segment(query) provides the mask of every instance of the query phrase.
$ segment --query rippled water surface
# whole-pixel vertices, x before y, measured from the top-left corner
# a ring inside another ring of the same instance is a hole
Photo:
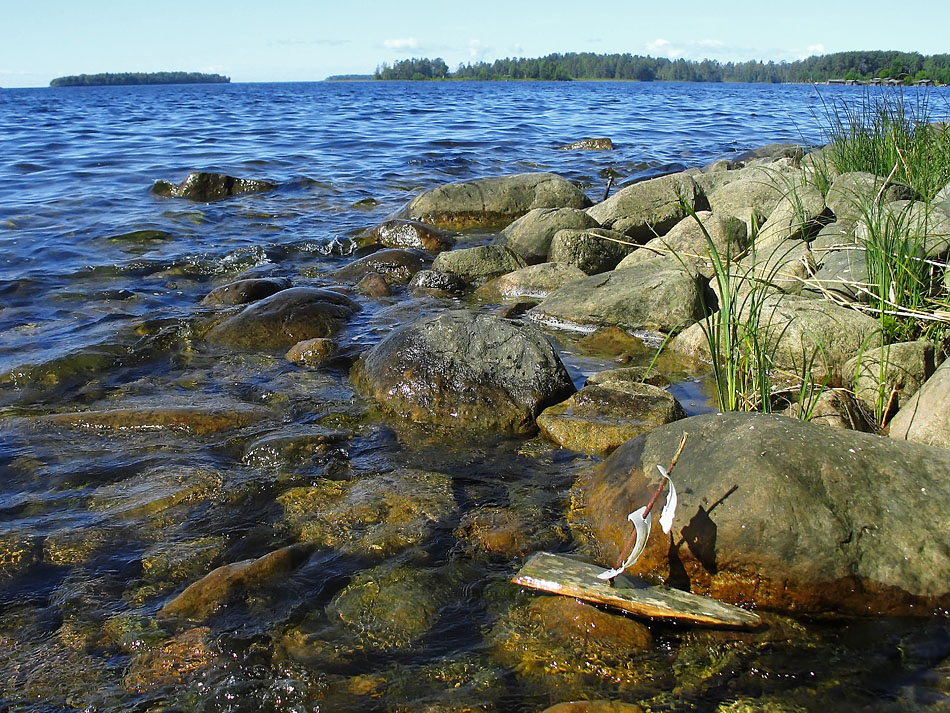
[[[574,550],[566,515],[572,481],[594,460],[558,449],[538,438],[463,442],[382,419],[350,386],[345,361],[320,370],[302,370],[277,353],[241,352],[210,346],[198,336],[211,314],[198,303],[211,289],[240,275],[285,275],[299,284],[330,284],[326,272],[350,261],[351,239],[427,188],[449,181],[538,170],[554,171],[580,183],[595,201],[612,174],[619,183],[705,163],[774,141],[821,142],[822,99],[813,87],[587,83],[321,83],[11,90],[0,91],[0,574],[0,710],[198,711],[532,711],[575,698],[620,698],[660,710],[947,710],[946,631],[942,623],[883,620],[823,623],[776,618],[766,637],[725,636],[654,625],[647,650],[622,649],[539,630],[532,596],[507,583],[525,553],[537,549]],[[226,599],[227,605],[180,625],[155,618],[163,604],[215,567],[256,558],[297,541],[308,521],[324,544],[304,563]],[[377,341],[395,325],[457,303],[397,293],[389,299],[359,298],[364,310],[341,336],[350,355]],[[157,197],[149,189],[157,178],[178,182],[193,169],[275,181],[277,190],[205,204]],[[377,518],[404,524],[386,550],[362,555],[334,545],[334,535]],[[569,334],[550,334],[576,379],[615,364],[615,355],[586,352]],[[691,414],[708,409],[702,374],[661,362]],[[567,152],[557,146],[591,136],[609,136],[618,148],[611,152]],[[64,425],[53,414],[119,410],[109,423]],[[167,424],[174,409],[229,416],[183,429]],[[351,510],[319,509],[340,496],[352,496]],[[825,88],[825,100],[857,97],[847,88]],[[423,532],[413,530],[421,506],[429,516]]]

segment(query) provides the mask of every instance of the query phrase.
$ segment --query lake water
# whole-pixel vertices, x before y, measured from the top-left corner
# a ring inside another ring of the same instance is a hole
[[[517,523],[537,548],[572,550],[565,520],[571,482],[596,460],[559,450],[538,438],[460,443],[382,419],[352,391],[344,369],[302,370],[275,353],[239,353],[211,347],[196,336],[203,295],[240,275],[281,275],[309,285],[350,259],[351,239],[427,188],[450,181],[531,171],[553,171],[580,183],[595,201],[612,174],[619,183],[710,162],[777,140],[818,144],[827,103],[860,100],[860,89],[796,86],[604,83],[397,83],[391,82],[0,90],[0,576],[0,710],[170,711],[535,710],[571,698],[613,698],[648,703],[653,710],[842,710],[947,710],[947,629],[944,621],[780,622],[781,638],[725,637],[654,625],[654,649],[603,663],[601,651],[545,650],[518,619],[533,597],[506,584],[521,558],[494,555],[471,544],[478,512]],[[301,488],[376,480],[395,473],[394,499],[417,487],[450,494],[441,527],[385,560],[363,561],[328,549],[280,585],[255,590],[188,629],[155,623],[163,603],[214,567],[258,557],[295,540],[287,494]],[[264,408],[268,417],[237,429],[203,435],[170,429],[60,428],[36,417],[88,409],[159,410],[184,406]],[[275,181],[276,191],[205,204],[155,197],[149,189],[157,178],[178,182],[193,169]],[[393,326],[455,303],[400,294],[381,300],[361,299],[365,310],[343,335],[355,351],[378,340]],[[419,631],[348,618],[345,596],[365,576],[386,583],[394,601],[379,605],[380,619],[422,620]],[[611,355],[585,353],[567,334],[551,334],[576,379],[613,364]],[[692,414],[708,409],[702,376],[668,365],[679,384],[674,389]],[[612,152],[568,152],[556,148],[579,138],[611,137]],[[435,474],[422,482],[398,479],[404,472]]]

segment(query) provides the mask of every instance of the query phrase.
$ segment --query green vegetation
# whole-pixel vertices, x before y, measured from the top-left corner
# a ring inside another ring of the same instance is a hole
[[[222,75],[193,72],[161,72],[147,73],[138,72],[134,73],[108,73],[75,75],[56,78],[49,83],[51,87],[98,86],[176,84],[230,83],[230,78]]]
[[[907,82],[924,79],[950,84],[950,54],[928,56],[896,51],[861,51],[815,56],[789,63],[753,61],[721,63],[715,60],[691,61],[683,59],[674,60],[628,54],[558,53],[539,58],[511,58],[461,65],[451,74],[443,59],[409,59],[378,67],[373,77],[384,80],[461,79],[466,80],[608,80],[785,83],[812,83],[835,79],[895,78]]]

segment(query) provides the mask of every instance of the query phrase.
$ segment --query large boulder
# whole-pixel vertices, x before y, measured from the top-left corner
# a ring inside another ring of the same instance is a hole
[[[891,421],[888,432],[892,438],[918,442],[950,449],[950,371],[950,360],[946,360],[896,414]]]
[[[241,194],[264,192],[276,188],[276,184],[266,181],[238,178],[222,174],[206,172],[191,172],[181,183],[176,185],[164,180],[157,181],[151,189],[157,195],[182,198],[203,202],[215,200]]]
[[[825,198],[826,205],[834,214],[837,221],[847,225],[853,225],[872,208],[873,203],[878,202],[879,195],[885,202],[897,200],[911,200],[917,197],[915,191],[908,186],[895,182],[887,182],[885,178],[866,172],[848,172],[839,175],[833,180]]]
[[[539,329],[527,323],[459,310],[445,312],[399,328],[365,354],[355,366],[352,375],[358,389],[374,397],[384,411],[419,422],[469,430],[532,433],[535,429],[535,418],[541,410],[570,396],[575,389],[566,369]]]
[[[497,228],[504,226],[535,208],[587,208],[591,203],[581,189],[560,176],[550,173],[528,173],[447,184],[424,192],[411,201],[407,209],[409,218],[433,225],[438,228],[460,230]]]
[[[669,332],[693,323],[703,317],[702,292],[705,288],[705,279],[675,263],[661,258],[639,264],[628,269],[616,270],[574,281],[557,290],[529,312],[529,316],[542,322],[566,323],[588,327],[617,326],[627,330],[646,329]]]
[[[699,416],[656,428],[624,444],[599,468],[578,480],[575,495],[578,529],[590,535],[594,554],[606,565],[612,565],[631,530],[626,514],[648,502],[659,478],[655,464],[668,464],[685,432],[689,438],[672,475],[680,503],[670,536],[654,533],[634,571],[733,603],[789,611],[931,616],[933,611],[950,606],[950,550],[942,523],[950,503],[950,451],[773,416],[735,413]]]
[[[845,383],[870,414],[878,415],[885,420],[908,401],[933,374],[935,368],[933,344],[925,339],[916,341],[896,343],[863,352],[847,362],[844,367]]]
[[[768,255],[786,240],[807,240],[813,238],[824,225],[833,221],[833,216],[825,203],[824,197],[818,189],[809,183],[802,185],[789,185],[781,198],[755,237],[755,249],[761,255]]]
[[[297,287],[278,292],[267,298],[251,304],[214,327],[206,336],[209,341],[242,348],[273,349],[286,349],[303,340],[334,335],[359,309],[359,305],[344,295],[330,290],[307,287]]]
[[[493,245],[507,247],[519,255],[529,264],[536,264],[547,261],[551,246],[552,239],[558,231],[566,229],[581,229],[598,228],[599,224],[584,211],[570,208],[552,209],[546,207],[532,210],[506,227],[493,241]]]
[[[606,200],[590,208],[587,213],[602,226],[623,233],[635,242],[643,243],[658,235],[663,235],[678,222],[689,214],[685,206],[695,210],[707,208],[704,195],[692,177],[684,173],[678,173],[637,183],[622,189]]]
[[[620,232],[599,228],[585,230],[567,229],[558,231],[552,238],[548,258],[551,262],[563,263],[576,266],[589,275],[601,273],[615,268],[620,261],[636,249],[636,244]]]
[[[527,265],[523,258],[507,247],[490,245],[441,252],[432,263],[432,271],[452,275],[469,284],[478,285],[497,277],[522,268]]]

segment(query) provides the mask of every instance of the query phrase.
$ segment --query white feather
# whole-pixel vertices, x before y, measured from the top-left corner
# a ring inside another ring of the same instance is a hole
[[[669,482],[669,490],[666,502],[661,512],[659,520],[662,530],[666,535],[671,531],[677,505],[678,501],[677,496],[673,482],[665,469],[658,464],[657,467],[662,476]]]
[[[607,570],[597,575],[602,580],[612,579],[621,573],[638,560],[644,550],[650,534],[651,526],[651,519],[645,518],[646,505],[633,512],[628,515],[628,519],[633,523],[636,533],[636,541],[629,555],[619,568]]]

